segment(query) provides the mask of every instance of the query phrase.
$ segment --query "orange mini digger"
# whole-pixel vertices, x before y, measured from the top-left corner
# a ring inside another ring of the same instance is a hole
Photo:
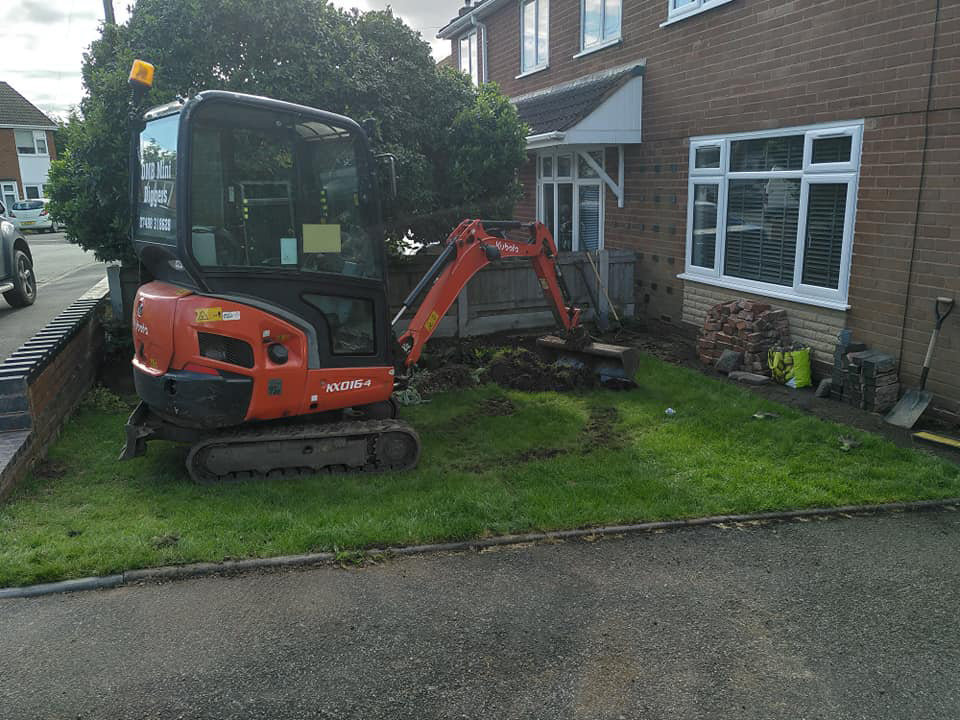
[[[194,480],[326,472],[402,470],[416,466],[421,449],[417,432],[397,418],[398,408],[391,396],[458,295],[474,273],[498,258],[529,258],[559,325],[571,335],[583,329],[555,260],[558,251],[547,228],[539,223],[464,221],[450,234],[440,255],[391,323],[387,299],[386,257],[374,154],[361,127],[346,117],[286,102],[221,91],[205,91],[186,101],[155,108],[137,118],[131,155],[134,248],[155,279],[139,288],[133,306],[134,380],[141,402],[128,421],[123,459],[142,455],[151,438],[190,443],[187,466]],[[609,375],[631,379],[637,370],[634,350],[580,343],[567,353]],[[143,89],[152,79],[152,67],[137,61],[131,74],[132,86]],[[426,293],[408,328],[396,337],[392,327]]]

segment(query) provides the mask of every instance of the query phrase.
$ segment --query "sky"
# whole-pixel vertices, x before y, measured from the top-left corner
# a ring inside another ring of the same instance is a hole
[[[104,13],[103,0],[9,0],[0,4],[0,24],[3,39],[0,54],[0,79],[9,83],[21,94],[49,115],[64,117],[82,98],[80,70],[83,52],[98,35],[98,28]],[[345,8],[356,7],[362,11],[382,9],[388,5],[431,44],[436,60],[449,54],[449,42],[436,40],[437,31],[456,15],[463,0],[332,0],[335,5]],[[129,15],[129,0],[113,0],[117,22],[124,23]]]

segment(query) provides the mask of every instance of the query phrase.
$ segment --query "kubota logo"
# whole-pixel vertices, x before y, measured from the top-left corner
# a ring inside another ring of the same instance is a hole
[[[372,386],[372,380],[368,379],[364,380],[348,380],[337,383],[327,383],[325,392],[329,393],[340,392],[365,388]]]
[[[517,244],[497,240],[495,245],[502,255],[511,254],[520,254],[520,248]]]

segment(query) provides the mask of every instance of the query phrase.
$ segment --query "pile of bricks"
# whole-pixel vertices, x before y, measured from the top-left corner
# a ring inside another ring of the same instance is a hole
[[[715,305],[708,311],[698,342],[698,354],[702,362],[709,365],[716,363],[726,349],[743,353],[743,369],[754,373],[769,374],[767,362],[767,350],[775,345],[790,345],[789,321],[785,309],[772,310],[769,304],[744,300],[735,300]]]
[[[835,399],[845,401],[852,406],[872,412],[883,413],[890,409],[897,401],[900,389],[896,359],[890,354],[867,349],[866,345],[841,337],[834,354],[834,366],[831,387],[831,396]]]

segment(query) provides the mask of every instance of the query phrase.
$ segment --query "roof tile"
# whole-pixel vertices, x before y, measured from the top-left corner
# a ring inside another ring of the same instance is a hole
[[[0,126],[8,126],[15,125],[48,128],[54,128],[56,124],[39,109],[31,103],[6,82],[0,81]]]

